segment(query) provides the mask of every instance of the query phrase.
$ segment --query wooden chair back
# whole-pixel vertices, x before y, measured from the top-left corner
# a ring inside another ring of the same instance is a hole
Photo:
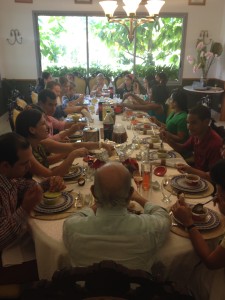
[[[72,74],[75,76],[74,82],[76,85],[76,92],[82,94],[86,95],[87,83],[87,79],[81,74],[82,73],[76,72]]]

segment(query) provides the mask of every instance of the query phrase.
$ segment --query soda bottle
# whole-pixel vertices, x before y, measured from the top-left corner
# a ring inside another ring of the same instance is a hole
[[[110,81],[110,83],[108,87],[110,94],[110,98],[113,99],[114,89],[112,81]]]
[[[99,121],[102,121],[103,119],[103,101],[99,101],[98,104],[98,109],[99,117]]]
[[[111,112],[108,110],[106,113],[106,115],[103,121],[104,136],[104,140],[109,139],[107,140],[112,140],[113,126],[114,122],[112,116],[111,117]]]

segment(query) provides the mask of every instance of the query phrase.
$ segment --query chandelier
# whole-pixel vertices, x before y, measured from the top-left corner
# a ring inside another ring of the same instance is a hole
[[[134,34],[137,27],[143,24],[153,22],[157,19],[160,11],[162,7],[165,3],[165,1],[159,0],[151,0],[147,1],[139,0],[123,0],[124,5],[123,8],[125,11],[127,15],[126,17],[121,17],[113,16],[113,15],[115,11],[118,6],[117,1],[105,0],[99,2],[103,9],[105,13],[105,15],[110,23],[118,23],[122,25],[127,29],[128,33],[128,38],[130,42],[132,42],[134,38]],[[141,2],[148,2],[145,6],[147,10],[149,15],[145,17],[140,17],[136,16],[136,12]]]

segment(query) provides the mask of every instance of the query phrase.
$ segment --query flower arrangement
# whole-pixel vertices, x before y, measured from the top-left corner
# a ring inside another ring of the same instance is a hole
[[[209,45],[205,43],[204,39],[198,39],[197,41],[196,48],[197,54],[196,58],[190,55],[187,56],[187,59],[190,64],[193,65],[193,71],[195,74],[197,70],[201,69],[202,71],[202,77],[206,79],[210,68],[213,63],[215,59],[221,55],[223,50],[221,43],[217,42],[210,41]]]

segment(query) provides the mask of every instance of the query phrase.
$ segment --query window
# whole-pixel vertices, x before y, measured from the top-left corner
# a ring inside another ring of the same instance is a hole
[[[147,70],[160,70],[163,68],[165,72],[169,72],[170,81],[179,82],[181,78],[183,64],[185,32],[186,32],[186,14],[175,14],[163,15],[159,19],[157,23],[143,24],[136,29],[134,41],[130,43],[127,36],[127,31],[122,25],[108,22],[106,18],[101,16],[79,15],[74,15],[63,13],[57,15],[50,12],[48,13],[34,12],[34,16],[36,35],[36,48],[39,74],[43,70],[50,68],[60,71],[74,68],[88,76],[93,70],[102,69],[117,74],[123,71],[132,70],[143,78]]]

